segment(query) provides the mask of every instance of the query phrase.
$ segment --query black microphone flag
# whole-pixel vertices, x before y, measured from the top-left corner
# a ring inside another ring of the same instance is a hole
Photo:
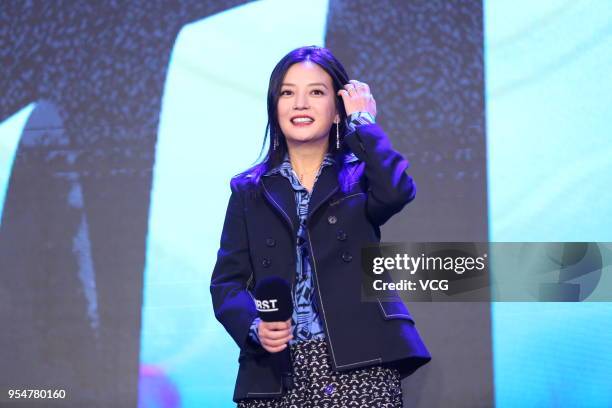
[[[258,282],[255,288],[255,301],[259,316],[265,322],[286,321],[292,316],[293,312],[292,296],[290,286],[284,279],[277,277],[267,277]]]

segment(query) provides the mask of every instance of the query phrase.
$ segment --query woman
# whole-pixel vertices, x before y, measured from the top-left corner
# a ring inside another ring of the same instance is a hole
[[[234,396],[239,407],[402,407],[400,380],[431,359],[416,330],[412,317],[399,298],[392,302],[361,302],[361,246],[380,241],[380,226],[415,197],[415,185],[406,172],[409,163],[393,149],[387,137],[375,122],[376,105],[367,84],[350,79],[340,62],[325,48],[311,46],[294,49],[278,63],[271,75],[268,92],[268,117],[269,147],[264,161],[230,180],[231,192],[217,262],[211,279],[211,290],[215,315],[240,347],[239,370]],[[294,308],[292,319],[282,322],[263,322],[259,319],[251,291],[259,280],[272,276],[280,277],[291,283]],[[289,347],[294,374],[294,386],[288,389],[275,365],[275,355]]]

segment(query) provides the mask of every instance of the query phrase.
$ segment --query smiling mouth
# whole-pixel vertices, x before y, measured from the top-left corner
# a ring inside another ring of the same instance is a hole
[[[315,120],[311,117],[305,116],[301,116],[299,117],[295,117],[291,119],[291,123],[295,126],[306,126],[311,125],[314,121]]]

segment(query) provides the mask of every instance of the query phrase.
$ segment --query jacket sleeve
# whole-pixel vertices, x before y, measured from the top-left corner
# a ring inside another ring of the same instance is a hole
[[[353,153],[365,164],[364,172],[368,183],[367,204],[368,215],[373,223],[377,225],[382,225],[392,216],[398,212],[408,203],[414,199],[416,192],[416,187],[413,179],[405,172],[409,166],[408,161],[398,152],[392,148],[390,140],[379,125],[375,124],[360,125],[352,132],[346,135],[344,139]]]
[[[257,316],[257,312],[254,300],[247,288],[248,283],[252,276],[252,267],[249,254],[249,247],[241,195],[236,185],[236,180],[232,178],[231,187],[231,194],[227,209],[216,263],[212,275],[210,288],[215,316],[228,332],[242,351],[259,353],[265,351],[262,347],[252,341],[249,337],[250,326]]]

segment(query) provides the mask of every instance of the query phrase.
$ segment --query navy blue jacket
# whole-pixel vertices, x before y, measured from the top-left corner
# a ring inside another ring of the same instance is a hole
[[[317,180],[310,200],[307,231],[316,290],[315,299],[323,321],[332,369],[342,371],[377,364],[388,364],[399,369],[403,379],[431,359],[416,329],[413,318],[399,298],[395,301],[362,302],[361,297],[362,274],[360,256],[362,246],[380,241],[380,226],[415,197],[415,185],[406,171],[409,165],[406,159],[392,147],[388,138],[377,124],[360,126],[343,139],[359,160],[348,163],[349,191],[345,193],[339,188],[337,169],[333,166],[325,167]],[[231,192],[216,263],[210,286],[215,314],[240,348],[239,369],[233,401],[245,398],[279,397],[284,392],[280,375],[274,368],[272,355],[248,338],[249,327],[257,313],[251,291],[258,280],[270,276],[279,276],[290,282],[295,281],[295,237],[299,226],[294,195],[289,181],[280,174],[263,177],[256,183],[249,182],[250,174],[231,179]]]

